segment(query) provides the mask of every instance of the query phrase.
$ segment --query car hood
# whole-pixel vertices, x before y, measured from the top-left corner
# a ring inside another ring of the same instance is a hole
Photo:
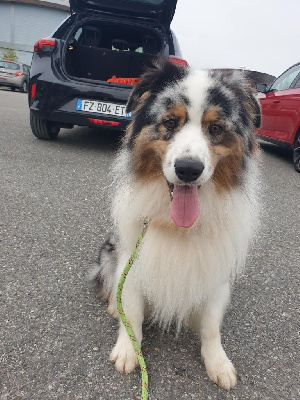
[[[169,28],[176,10],[177,0],[70,0],[70,7],[72,11],[79,12],[98,11],[116,15],[122,15],[150,20],[155,20],[168,27]]]

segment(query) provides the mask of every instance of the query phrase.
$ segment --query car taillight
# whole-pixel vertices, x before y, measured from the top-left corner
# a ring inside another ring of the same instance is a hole
[[[35,96],[36,90],[36,83],[34,83],[33,85],[32,83],[31,89],[31,93],[30,94],[32,100]]]
[[[111,121],[99,119],[88,118],[89,121],[92,122],[96,124],[112,126],[117,126],[121,124],[121,122]]]
[[[168,58],[170,62],[180,65],[185,66],[189,65],[187,64],[189,63],[185,60],[181,58],[171,56]]]
[[[23,72],[19,71],[15,73],[16,76],[20,76],[23,75]]]
[[[37,52],[51,52],[54,50],[56,42],[56,40],[51,38],[45,38],[37,41],[34,46],[34,51]]]

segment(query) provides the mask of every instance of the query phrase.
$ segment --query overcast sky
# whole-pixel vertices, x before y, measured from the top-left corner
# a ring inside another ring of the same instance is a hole
[[[268,73],[277,76],[290,66],[300,61],[300,0],[178,0],[175,16],[171,26],[179,41],[183,57],[187,60],[192,67],[199,68],[237,68],[243,65],[247,69]]]

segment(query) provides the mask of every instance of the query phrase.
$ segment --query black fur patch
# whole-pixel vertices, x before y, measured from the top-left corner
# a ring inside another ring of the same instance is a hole
[[[156,96],[152,95],[151,95],[149,99],[147,99],[145,105],[141,109],[136,112],[132,124],[131,136],[128,138],[128,142],[127,143],[130,148],[132,148],[133,142],[134,140],[138,135],[144,126],[146,126],[151,125],[155,123],[155,118],[153,115],[149,115],[148,110],[151,106],[155,100]]]
[[[253,150],[253,145],[255,140],[252,126],[259,127],[261,122],[260,106],[255,96],[255,92],[249,81],[244,73],[235,71],[222,71],[215,70],[210,72],[210,75],[216,83],[216,87],[211,90],[208,96],[208,103],[219,106],[224,110],[224,114],[229,117],[235,116],[233,121],[235,132],[243,138],[245,153],[249,156]],[[252,114],[249,108],[249,105],[252,109]],[[222,92],[222,88],[225,88],[224,92]]]
[[[252,96],[252,101],[254,105],[254,115],[255,113],[254,122],[253,120],[255,128],[259,128],[261,125],[261,111],[260,106],[257,100]]]
[[[126,111],[129,112],[133,111],[134,115],[131,130],[131,135],[128,139],[127,146],[132,147],[134,139],[136,138],[143,127],[154,123],[154,117],[149,115],[148,110],[155,101],[157,97],[158,93],[162,92],[165,88],[182,79],[187,75],[189,69],[186,67],[182,67],[163,59],[159,61],[158,66],[150,69],[143,75],[141,80],[134,88],[127,104]],[[141,97],[145,92],[149,92],[150,96],[145,101],[145,103],[142,108],[136,111]]]
[[[222,108],[226,117],[230,117],[233,111],[232,100],[227,97],[222,91],[221,89],[217,88],[213,88],[208,91],[207,101],[209,105],[214,106],[218,106]]]
[[[103,243],[100,249],[98,257],[94,267],[90,275],[89,281],[92,288],[95,292],[97,296],[104,298],[108,296],[110,288],[109,289],[108,284],[109,276],[113,276],[116,267],[116,263],[117,243],[114,237],[112,236]]]
[[[112,243],[110,239],[107,239],[103,245],[102,244],[101,251],[105,250],[109,253],[115,250],[116,248],[114,243]]]

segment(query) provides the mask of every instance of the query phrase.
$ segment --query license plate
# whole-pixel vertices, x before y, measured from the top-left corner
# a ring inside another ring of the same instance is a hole
[[[92,100],[87,100],[77,99],[77,103],[76,108],[77,111],[82,111],[92,113],[96,113],[115,116],[119,116],[124,117],[131,118],[131,113],[127,113],[125,112],[126,106],[124,105],[117,104]]]

